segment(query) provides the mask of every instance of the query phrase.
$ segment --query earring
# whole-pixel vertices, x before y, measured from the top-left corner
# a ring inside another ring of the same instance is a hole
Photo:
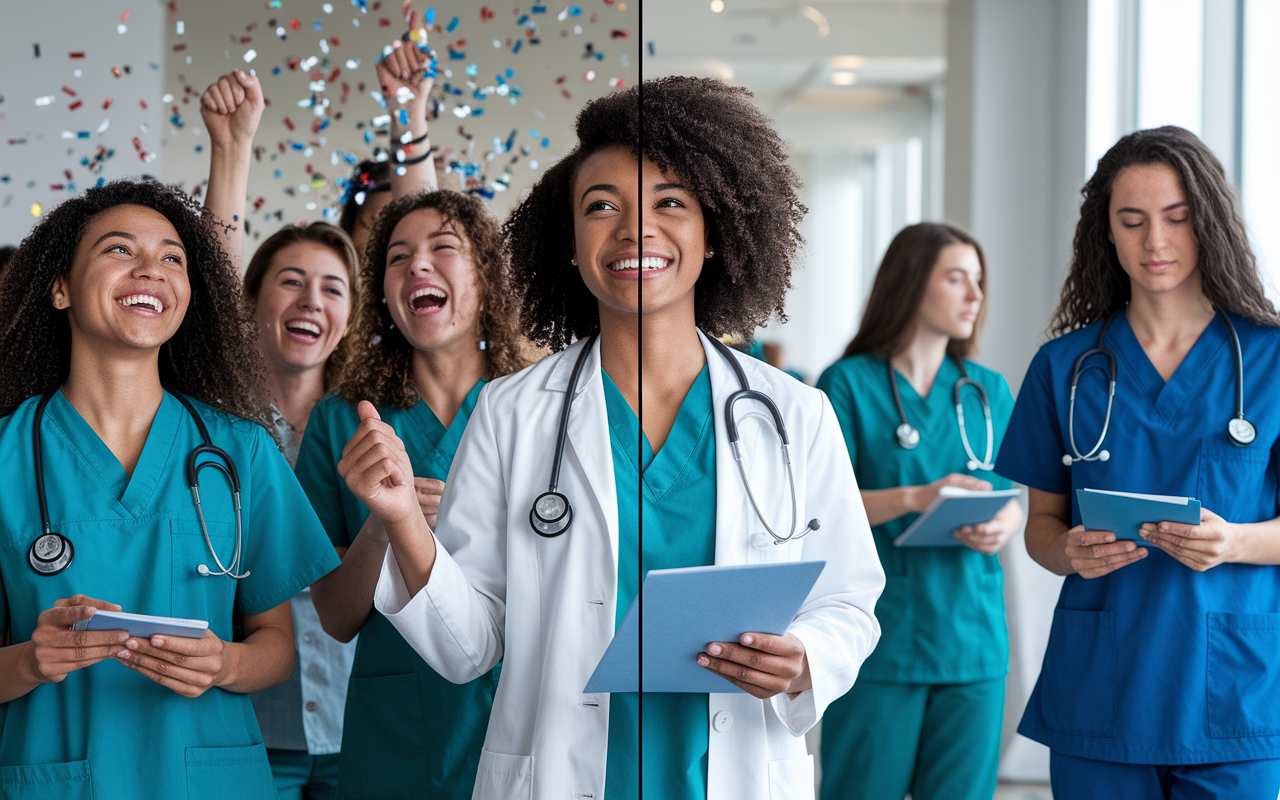
[[[486,340],[479,340],[479,350],[483,351],[487,349],[487,344]]]
[[[382,304],[386,304],[387,302],[386,297],[384,296],[381,301]]]
[[[575,266],[577,266],[577,264],[576,257],[571,257],[571,264]]]
[[[708,259],[714,257],[715,253],[713,249],[708,248],[703,257]]]

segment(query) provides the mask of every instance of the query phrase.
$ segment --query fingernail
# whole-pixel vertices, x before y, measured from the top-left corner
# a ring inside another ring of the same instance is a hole
[[[748,634],[742,636],[741,641],[743,645],[749,645],[753,644],[753,637]]]
[[[130,656],[130,650],[121,650],[117,655],[118,658],[123,659],[128,659]]]
[[[154,646],[159,647],[163,647],[166,645],[166,641],[164,638],[156,636],[158,637],[152,637],[151,642]]]
[[[699,655],[697,658],[697,663],[703,667],[709,666],[709,659],[704,655]]]
[[[136,649],[139,645],[138,641],[134,639],[129,639],[126,643],[126,647],[130,649]]]
[[[716,644],[712,644],[708,646],[707,651],[712,655],[720,655],[723,649],[720,645]]]
[[[129,634],[125,631],[121,631],[116,640],[122,643],[128,639]]]

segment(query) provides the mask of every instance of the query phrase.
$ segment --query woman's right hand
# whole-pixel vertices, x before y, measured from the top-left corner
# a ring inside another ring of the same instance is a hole
[[[344,448],[337,469],[351,491],[384,524],[392,525],[406,520],[416,513],[421,514],[411,463],[403,444],[391,426],[381,420],[376,408],[367,401],[361,401],[357,407],[361,421],[355,433]]]
[[[226,147],[237,146],[247,147],[251,145],[265,107],[265,101],[258,78],[243,71],[237,70],[221,77],[207,88],[201,97],[200,111],[213,145]]]
[[[911,511],[919,513],[924,511],[937,497],[942,488],[950,486],[972,491],[990,491],[993,487],[990,482],[976,478],[972,476],[958,473],[952,473],[928,484],[913,487],[913,499],[911,503]]]
[[[417,498],[424,517],[429,527],[434,531],[443,491],[445,485],[443,481],[432,479],[415,477],[414,481]]]
[[[41,683],[60,683],[69,673],[115,656],[122,651],[129,636],[125,630],[99,631],[76,631],[71,628],[75,623],[90,619],[97,609],[121,612],[121,606],[81,595],[76,595],[70,598],[59,599],[53,607],[41,613],[31,639],[27,663],[33,679]]]
[[[1148,555],[1148,547],[1138,547],[1133,540],[1117,541],[1114,533],[1110,531],[1086,530],[1082,524],[1067,530],[1065,552],[1075,572],[1086,579],[1100,577],[1144,558]]]

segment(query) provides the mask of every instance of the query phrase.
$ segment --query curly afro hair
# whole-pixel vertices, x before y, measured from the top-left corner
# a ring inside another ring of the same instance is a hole
[[[65,311],[54,308],[51,298],[54,281],[70,271],[88,224],[100,214],[120,205],[142,205],[163,215],[175,228],[186,252],[191,295],[187,311],[175,335],[160,348],[159,367],[161,383],[209,405],[272,430],[271,398],[254,325],[246,312],[239,276],[198,204],[179,189],[151,181],[120,181],[93,188],[59,205],[25,238],[0,279],[0,416],[10,415],[24,400],[59,388],[69,377],[72,333]]]
[[[471,258],[477,269],[481,308],[479,338],[484,340],[487,374],[490,380],[516,371],[526,366],[522,337],[518,325],[497,223],[479,198],[449,190],[438,190],[415,194],[392,201],[380,214],[372,232],[364,256],[358,305],[353,310],[354,322],[348,337],[352,342],[370,342],[363,356],[353,353],[342,376],[338,390],[341,397],[352,404],[368,399],[376,405],[392,405],[404,409],[412,408],[419,400],[412,373],[413,347],[393,322],[384,292],[387,252],[394,229],[405,216],[417,210],[434,209],[448,222],[456,224],[471,247]]]
[[[571,261],[573,239],[572,186],[581,163],[592,154],[607,147],[623,145],[686,182],[700,201],[710,234],[708,242],[717,255],[705,262],[695,289],[695,322],[710,335],[748,338],[773,315],[784,322],[783,304],[790,282],[793,261],[803,243],[798,227],[807,210],[798,200],[799,178],[788,164],[783,144],[770,120],[751,103],[751,92],[713,79],[668,76],[590,102],[576,119],[577,148],[546,172],[502,228],[516,286],[522,296],[523,323],[533,342],[556,351],[600,328],[597,304]]]

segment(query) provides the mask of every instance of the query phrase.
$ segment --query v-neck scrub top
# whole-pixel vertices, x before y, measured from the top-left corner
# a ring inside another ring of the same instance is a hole
[[[875,608],[883,636],[861,669],[859,680],[919,684],[965,683],[998,679],[1007,674],[1009,646],[1003,596],[1003,574],[997,558],[963,547],[895,547],[893,543],[919,515],[907,514],[871,528],[886,578],[886,588]],[[861,491],[927,484],[954,472],[989,481],[999,490],[1011,484],[988,470],[967,470],[968,457],[962,445],[952,390],[961,373],[953,358],[944,359],[927,397],[920,397],[905,378],[893,371],[908,421],[921,432],[920,446],[910,451],[898,445],[895,432],[901,422],[888,380],[886,360],[868,354],[840,359],[823,373],[816,386],[827,393],[841,427]],[[995,441],[992,452],[998,452],[1014,401],[1002,375],[966,360],[966,373],[984,387],[990,401]],[[986,425],[978,390],[968,386],[962,393],[966,430],[971,447],[980,459],[986,454]]]
[[[614,628],[620,625],[636,597],[642,581],[641,571],[712,565],[715,560],[716,501],[714,420],[709,372],[705,365],[682,403],[667,439],[655,455],[642,433],[639,420],[608,375],[602,371],[618,502],[618,583]],[[608,757],[605,797],[609,800],[637,800],[642,774],[645,796],[684,800],[707,797],[708,696],[702,693],[612,693],[610,700]],[[638,524],[643,507],[643,536]]]
[[[374,609],[361,627],[349,684],[343,728],[338,794],[343,798],[428,797],[441,800],[470,800],[499,670],[460,686],[436,674],[382,615]],[[335,547],[349,547],[369,515],[368,509],[352,494],[335,468],[343,450],[360,423],[356,408],[332,393],[319,401],[310,415],[295,471]],[[447,429],[422,399],[413,408],[378,407],[379,415],[402,439],[416,476],[444,481],[484,381],[475,384]]]
[[[1193,764],[1280,758],[1280,568],[1226,563],[1198,573],[1151,544],[1146,558],[1098,578],[1066,577],[1055,612],[1043,668],[1018,730],[1058,752],[1080,758],[1146,764]],[[1071,525],[1081,523],[1074,490],[1086,488],[1192,497],[1231,523],[1251,523],[1274,519],[1280,512],[1277,483],[1280,404],[1275,401],[1280,370],[1280,329],[1264,327],[1232,314],[1243,353],[1246,416],[1257,427],[1257,440],[1246,448],[1232,444],[1225,429],[1235,412],[1235,358],[1226,326],[1217,316],[1202,333],[1167,383],[1158,375],[1121,312],[1106,331],[1106,342],[1117,360],[1116,395],[1105,443],[1110,460],[1065,464],[1071,371],[1077,356],[1097,345],[1101,322],[1062,336],[1041,347],[1026,374],[998,461],[997,472],[1038,490],[1071,497]],[[1107,397],[1106,358],[1092,357],[1103,368],[1081,371],[1075,406],[1075,436],[1082,453],[1092,448],[1101,432]]]
[[[41,427],[44,476],[52,529],[71,540],[75,558],[63,573],[38,576],[27,563],[28,548],[41,529],[34,475],[32,433],[37,396],[26,401],[0,423],[0,462],[6,466],[6,486],[0,506],[0,618],[8,618],[14,644],[30,640],[40,613],[76,593],[118,604],[127,612],[208,620],[211,631],[224,641],[232,641],[233,615],[257,615],[276,607],[339,564],[283,456],[264,428],[193,401],[215,444],[233,457],[241,483],[244,580],[197,574],[198,565],[212,563],[183,471],[188,454],[203,441],[193,420],[177,399],[165,393],[132,476],[59,391],[49,401]],[[214,687],[195,699],[183,697],[109,658],[0,706],[0,796],[7,800],[89,798],[276,798],[276,791],[249,696]],[[230,484],[216,469],[200,472],[201,505],[212,543],[225,565],[234,550],[235,528]]]

